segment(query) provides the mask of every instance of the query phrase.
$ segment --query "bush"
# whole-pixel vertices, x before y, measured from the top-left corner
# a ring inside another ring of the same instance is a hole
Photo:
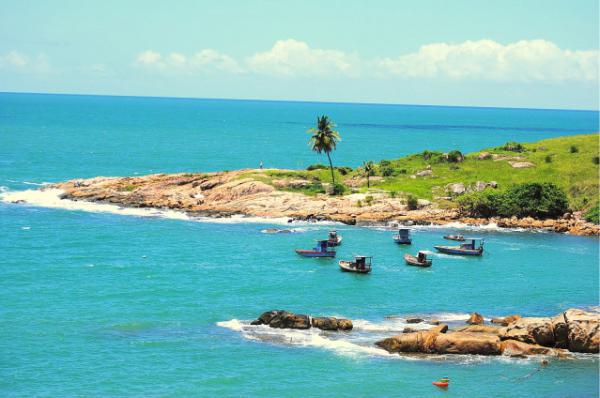
[[[546,155],[544,159],[546,163],[552,163],[552,157],[550,155]]]
[[[588,209],[584,215],[585,220],[596,224],[600,224],[600,203],[599,201],[596,205]]]
[[[592,159],[593,164],[597,165],[600,164],[600,157],[598,156],[594,156]]]
[[[425,150],[422,154],[423,159],[427,161],[433,158],[440,158],[442,155],[442,153],[437,151],[433,151]]]
[[[354,170],[350,167],[346,166],[342,167],[335,167],[336,170],[342,175],[346,175],[352,172]]]
[[[526,183],[511,186],[504,192],[486,190],[463,195],[457,199],[461,210],[466,214],[477,217],[490,217],[494,216],[513,217],[556,218],[562,216],[568,209],[568,201],[564,191],[552,183]]]
[[[510,141],[504,144],[504,146],[498,148],[506,151],[519,152],[523,152],[525,149],[523,145],[517,142]]]
[[[391,166],[391,162],[388,160],[382,160],[379,162],[379,166],[383,168],[384,167],[386,167]]]
[[[382,176],[386,177],[391,176],[393,175],[394,171],[393,167],[389,166],[384,166],[380,168],[380,173],[381,171]]]
[[[369,195],[365,197],[365,201],[368,206],[371,206],[372,203],[374,198],[372,197],[374,196]]]
[[[397,172],[400,174],[407,174],[407,170],[405,169],[401,169]]]
[[[448,152],[447,158],[448,162],[455,163],[461,162],[464,160],[464,156],[463,155],[460,151],[456,150],[455,150]]]
[[[570,148],[570,153],[575,153],[579,152],[578,147],[574,145],[571,145]]]
[[[333,195],[342,195],[347,191],[347,187],[343,184],[339,183],[335,183],[333,186]]]
[[[395,198],[397,196],[397,192],[393,190],[389,192],[389,194],[391,198]]]
[[[361,200],[358,200],[356,204],[357,204],[357,207],[361,208],[363,205]]]
[[[406,199],[406,204],[408,209],[411,210],[416,210],[418,206],[418,198],[415,196],[411,194],[409,194]]]
[[[328,166],[321,164],[312,164],[314,165],[309,165],[307,168],[308,171],[324,169],[328,169]]]

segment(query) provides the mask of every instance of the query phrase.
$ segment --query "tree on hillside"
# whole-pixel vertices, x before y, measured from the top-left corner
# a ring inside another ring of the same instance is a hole
[[[318,153],[325,152],[328,158],[331,172],[332,182],[335,185],[335,180],[334,171],[330,155],[331,151],[335,150],[337,143],[342,140],[339,134],[335,129],[335,124],[330,120],[328,116],[323,115],[323,116],[317,118],[317,127],[309,129],[308,132],[311,136],[309,143],[312,150]]]
[[[374,175],[375,170],[373,161],[369,161],[367,162],[363,162],[363,166],[367,180],[367,187],[370,188],[370,176]]]

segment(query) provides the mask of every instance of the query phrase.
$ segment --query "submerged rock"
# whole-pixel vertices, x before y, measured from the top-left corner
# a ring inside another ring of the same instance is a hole
[[[420,318],[412,317],[414,318],[406,318],[406,323],[413,324],[417,323],[421,323],[424,322],[424,319]]]

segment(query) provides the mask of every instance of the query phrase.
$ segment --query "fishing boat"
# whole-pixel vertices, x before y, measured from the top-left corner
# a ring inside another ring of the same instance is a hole
[[[336,230],[335,229],[329,231],[328,240],[328,246],[333,247],[341,245],[342,241],[342,237],[338,235]]]
[[[372,268],[372,264],[371,263],[372,257],[368,256],[355,256],[354,261],[350,261],[340,260],[339,262],[339,266],[343,272],[349,272],[365,274],[370,272]]]
[[[328,240],[318,240],[316,246],[311,250],[295,249],[296,253],[304,257],[311,257],[315,258],[320,257],[335,257],[336,254],[335,250],[328,250],[329,247]]]
[[[460,241],[465,241],[465,239],[463,235],[446,235],[442,237],[447,240]]]
[[[427,259],[427,256],[425,252],[421,251],[419,251],[416,257],[408,253],[407,252],[404,256],[405,262],[406,260],[407,265],[423,267],[430,267],[432,264],[432,260]]]
[[[483,252],[484,240],[480,238],[464,238],[469,243],[463,243],[458,246],[434,246],[436,250],[443,253],[455,255],[459,255],[480,256]]]
[[[398,230],[398,234],[393,236],[393,239],[395,243],[400,244],[409,245],[413,242],[410,236],[410,230],[407,228],[401,228]]]

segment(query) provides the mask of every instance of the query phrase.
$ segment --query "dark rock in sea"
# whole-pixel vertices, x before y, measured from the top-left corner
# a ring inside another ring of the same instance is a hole
[[[424,322],[424,320],[420,318],[406,318],[406,323],[412,324]]]
[[[444,324],[442,324],[429,329],[430,332],[439,333],[446,333],[448,330],[448,325]]]
[[[417,332],[417,329],[415,329],[410,327],[406,327],[403,329],[403,333],[412,333]]]
[[[322,330],[334,331],[343,330],[352,330],[353,326],[352,321],[348,319],[339,318],[331,317],[314,317],[311,321],[312,326],[318,328]]]
[[[264,313],[256,320],[251,323],[251,325],[261,325],[263,324],[268,325],[273,328],[308,329],[311,327],[310,320],[307,315],[293,313],[281,310],[272,310]]]
[[[484,323],[484,319],[483,316],[475,312],[471,314],[469,319],[465,322],[468,324],[475,325],[480,325]]]

